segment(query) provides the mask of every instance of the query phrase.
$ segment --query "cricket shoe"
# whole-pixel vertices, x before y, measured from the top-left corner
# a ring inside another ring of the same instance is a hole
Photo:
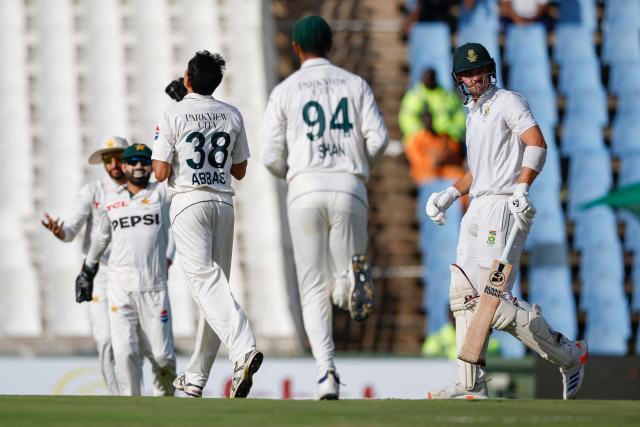
[[[318,379],[318,400],[339,400],[339,390],[340,382],[339,377],[334,369],[329,369],[322,378]]]
[[[486,382],[477,382],[472,390],[468,390],[459,384],[454,384],[439,390],[427,392],[427,399],[431,400],[446,399],[463,399],[467,400],[488,399],[488,391]]]
[[[373,311],[375,304],[375,292],[371,277],[371,270],[364,254],[352,256],[352,262],[353,280],[351,284],[351,288],[349,294],[349,309],[352,319],[359,321],[364,321]]]
[[[255,349],[245,354],[243,362],[237,361],[235,362],[232,380],[232,385],[230,393],[230,398],[243,398],[247,397],[252,386],[252,377],[259,369],[263,360],[263,354]]]
[[[184,373],[175,378],[173,382],[173,386],[178,390],[182,391],[190,397],[195,398],[202,398],[203,387],[186,381],[186,377]]]
[[[572,343],[577,351],[577,362],[573,367],[565,369],[560,367],[561,376],[562,374],[563,395],[563,399],[567,400],[576,398],[581,388],[584,377],[586,364],[588,357],[588,347],[586,341],[583,340]]]

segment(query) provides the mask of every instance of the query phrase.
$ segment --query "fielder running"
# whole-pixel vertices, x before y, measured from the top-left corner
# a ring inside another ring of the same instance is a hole
[[[92,153],[88,160],[89,164],[103,164],[109,178],[90,182],[81,188],[72,207],[70,215],[62,222],[58,219],[53,219],[45,212],[42,224],[52,232],[59,239],[66,242],[72,241],[85,223],[87,224],[83,243],[83,252],[86,256],[93,239],[97,223],[96,211],[102,207],[104,198],[126,182],[126,178],[121,169],[120,157],[123,151],[128,145],[126,139],[115,136],[106,139],[103,143],[103,147]],[[113,395],[119,395],[119,390],[114,369],[114,360],[111,340],[109,318],[109,305],[106,294],[108,268],[109,248],[101,258],[99,271],[94,281],[93,294],[84,299],[77,300],[77,302],[88,301],[92,332],[97,348],[102,375],[109,392]]]
[[[450,306],[455,318],[458,350],[460,350],[486,280],[493,259],[498,259],[505,245],[509,231],[517,224],[519,231],[508,257],[514,271],[518,271],[519,259],[535,213],[528,195],[528,189],[542,169],[546,159],[546,143],[525,99],[521,95],[496,87],[496,64],[482,44],[468,43],[456,49],[453,59],[453,78],[458,89],[468,98],[467,139],[469,172],[445,191],[431,194],[426,207],[427,214],[436,224],[444,224],[448,207],[463,194],[470,194],[472,201],[462,221],[456,263],[451,266]],[[570,340],[551,328],[543,317],[541,308],[513,297],[511,291],[516,275],[512,274],[508,280],[491,327],[509,332],[544,358],[560,368],[564,399],[575,398],[581,387],[588,353],[586,342]],[[458,382],[444,389],[427,393],[429,399],[486,399],[488,395],[484,368],[458,360]]]
[[[151,172],[151,151],[145,144],[133,144],[122,153],[122,170],[126,176],[127,183],[105,197],[103,205],[97,213],[100,222],[79,279],[86,278],[88,282],[108,244],[112,243],[109,265],[107,295],[111,308],[110,312],[111,332],[116,371],[121,395],[141,395],[142,366],[143,354],[149,353],[154,377],[154,395],[174,396],[174,388],[172,383],[175,376],[176,366],[171,321],[171,312],[167,287],[168,260],[166,256],[169,239],[169,197],[165,184],[149,183]]]
[[[194,298],[200,309],[200,317],[194,353],[184,373],[175,379],[174,386],[192,397],[201,397],[221,340],[229,350],[229,358],[234,364],[230,397],[246,397],[252,385],[252,376],[260,367],[263,357],[256,349],[255,339],[247,317],[232,295],[228,282],[231,263],[234,223],[232,176],[239,180],[244,177],[250,152],[241,114],[235,107],[217,100],[212,95],[222,79],[225,62],[220,56],[201,50],[190,60],[184,74],[184,84],[188,92],[181,101],[167,108],[161,116],[157,127],[153,155],[153,168],[158,181],[169,179],[169,190],[172,196],[170,214],[176,248],[180,255],[184,272]]]
[[[368,204],[366,186],[370,171],[379,161],[388,142],[387,131],[370,87],[363,79],[332,64],[327,58],[332,42],[332,32],[326,21],[317,15],[299,20],[294,26],[292,46],[302,65],[300,69],[273,89],[264,116],[262,159],[264,164],[274,176],[287,179],[288,187],[288,214],[304,322],[316,363],[319,399],[338,399],[340,382],[334,362],[334,344],[332,334],[332,304],[350,311],[352,318],[361,322],[371,313],[374,303],[374,290],[365,256],[367,241],[367,216]]]

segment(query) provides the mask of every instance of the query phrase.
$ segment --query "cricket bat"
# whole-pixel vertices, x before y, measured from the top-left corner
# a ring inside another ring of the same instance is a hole
[[[472,320],[467,331],[463,345],[458,355],[458,359],[474,364],[483,364],[486,362],[480,359],[481,352],[491,329],[491,324],[495,313],[500,302],[500,296],[510,275],[512,266],[508,263],[507,258],[512,246],[519,231],[519,228],[516,222],[510,232],[504,249],[499,259],[493,261],[486,285],[484,291],[481,295]]]

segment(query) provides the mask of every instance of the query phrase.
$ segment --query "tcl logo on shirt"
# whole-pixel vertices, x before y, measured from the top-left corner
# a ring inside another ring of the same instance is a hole
[[[111,210],[129,206],[128,205],[128,202],[124,200],[120,201],[118,201],[111,204],[105,206],[105,208],[107,211],[111,211]]]
[[[111,221],[112,230],[114,231],[119,228],[121,229],[135,227],[140,224],[145,226],[156,225],[160,225],[160,213],[155,214],[135,215],[130,216],[126,216],[115,219]]]

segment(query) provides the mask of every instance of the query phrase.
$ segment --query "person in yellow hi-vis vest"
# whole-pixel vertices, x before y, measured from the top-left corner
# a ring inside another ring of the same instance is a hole
[[[452,91],[437,85],[435,69],[429,68],[424,71],[420,81],[415,84],[403,97],[398,118],[404,141],[409,137],[424,128],[421,114],[427,107],[433,117],[433,129],[436,134],[449,136],[458,141],[464,139],[466,117],[462,103],[458,95]]]

